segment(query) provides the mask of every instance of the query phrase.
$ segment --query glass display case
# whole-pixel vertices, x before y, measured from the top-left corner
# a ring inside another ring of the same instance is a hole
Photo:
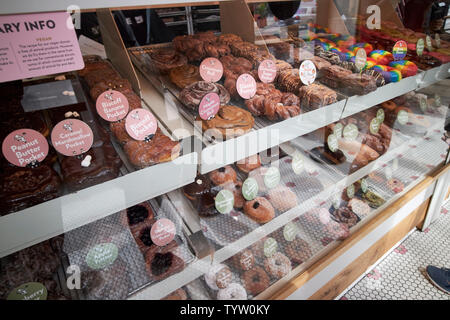
[[[431,14],[410,19],[413,8],[400,1],[229,1],[163,2],[145,6],[123,2],[123,7],[103,8],[95,0],[81,7],[81,15],[94,11],[102,43],[79,41],[85,68],[4,82],[0,67],[2,157],[1,161],[0,230],[0,299],[164,299],[168,300],[321,299],[333,299],[414,228],[426,228],[448,192],[448,124],[450,60],[450,39],[445,29],[448,8],[427,7]],[[30,17],[52,5],[46,3],[40,8],[24,8]],[[26,143],[31,135],[42,152],[39,156],[33,144]],[[156,41],[150,32],[154,27],[162,36]],[[16,13],[5,7],[0,13]]]

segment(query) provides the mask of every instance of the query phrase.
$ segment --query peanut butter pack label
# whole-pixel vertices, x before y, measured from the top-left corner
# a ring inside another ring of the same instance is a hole
[[[54,147],[58,152],[66,156],[76,156],[84,153],[90,150],[94,139],[92,129],[83,121],[76,119],[66,119],[58,123],[53,129],[51,135],[51,140]]]
[[[127,116],[129,109],[129,104],[127,99],[121,92],[113,90],[108,90],[99,95],[96,102],[96,109],[98,114],[105,120],[111,122],[115,122],[121,120]]]
[[[12,164],[20,167],[24,167],[33,165],[43,161],[46,157],[48,155],[49,147],[47,140],[41,133],[31,129],[20,129],[12,132],[3,140],[2,147],[2,152],[6,159]]]
[[[203,80],[209,82],[215,82],[219,81],[222,77],[223,73],[223,66],[221,62],[217,59],[212,57],[204,59],[200,65],[199,70],[200,75]]]
[[[157,123],[156,119],[150,111],[140,108],[133,110],[129,112],[126,118],[125,127],[127,132],[132,138],[136,140],[143,141],[152,137],[155,133],[157,129]]]

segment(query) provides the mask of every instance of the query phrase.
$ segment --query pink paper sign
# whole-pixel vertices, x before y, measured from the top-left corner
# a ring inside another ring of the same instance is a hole
[[[222,64],[218,59],[210,57],[211,58],[208,58],[204,59],[200,65],[199,70],[200,75],[204,81],[212,82],[216,82],[220,80],[222,78],[223,72],[223,68]]]
[[[20,167],[24,167],[35,162],[42,162],[48,154],[49,148],[46,138],[40,133],[31,129],[20,129],[12,132],[3,140],[2,149],[3,154],[8,161],[12,164]]]
[[[118,121],[126,117],[129,109],[129,104],[127,98],[123,94],[118,91],[112,90],[107,90],[101,94],[97,99],[96,104],[96,109],[99,115],[104,119],[110,122]]]
[[[1,37],[0,48],[0,82],[65,72],[83,69],[84,64],[71,18],[68,12],[55,12],[53,13],[46,13],[19,15],[0,16],[0,33]]]
[[[269,83],[273,82],[276,76],[277,72],[277,67],[275,63],[271,60],[265,60],[260,63],[260,64],[258,68],[258,76],[261,81],[265,83]]]
[[[83,121],[76,119],[66,119],[58,123],[53,129],[51,135],[51,140],[54,147],[58,152],[66,156],[74,156],[82,154],[88,151],[92,146],[94,138],[91,128]]]
[[[245,73],[241,75],[237,78],[236,84],[236,88],[240,96],[245,99],[249,99],[253,97],[255,95],[256,91],[256,82],[254,78],[249,74]]]
[[[125,125],[127,133],[134,139],[142,141],[147,139],[154,135],[157,129],[157,123],[156,119],[150,111],[140,108],[132,110],[127,116]]]
[[[150,232],[151,238],[153,242],[154,243],[158,246],[164,246],[171,242],[174,238],[176,233],[176,229],[174,223],[168,219],[163,218],[156,221],[153,225]]]
[[[202,99],[200,103],[198,111],[199,113],[200,118],[204,120],[209,120],[213,118],[217,113],[219,111],[220,105],[220,98],[218,94],[216,93],[207,93]]]

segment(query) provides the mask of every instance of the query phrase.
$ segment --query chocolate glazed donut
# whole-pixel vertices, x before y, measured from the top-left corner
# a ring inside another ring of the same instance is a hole
[[[184,88],[181,92],[179,97],[182,102],[188,107],[192,109],[196,110],[202,99],[206,94],[214,92],[218,94],[220,98],[221,105],[226,105],[230,100],[230,95],[226,89],[222,85],[214,83],[203,81],[198,81]]]

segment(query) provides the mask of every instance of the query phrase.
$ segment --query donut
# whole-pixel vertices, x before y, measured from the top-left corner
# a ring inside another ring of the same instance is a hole
[[[312,252],[310,247],[308,243],[304,240],[298,237],[292,241],[287,243],[287,244],[284,248],[285,252],[292,262],[299,264],[301,264],[306,261],[312,256]]]
[[[152,280],[158,281],[166,278],[175,273],[179,272],[184,269],[184,261],[180,258],[171,252],[169,248],[155,246],[148,250],[145,255],[146,268],[149,275]]]
[[[394,111],[397,107],[396,103],[392,101],[386,101],[381,104],[382,108],[388,111]]]
[[[220,284],[223,288],[223,286],[228,280],[225,280],[229,277],[229,283],[230,281],[231,283],[231,272],[228,267],[222,264],[218,264],[213,266],[212,266],[204,276],[204,279],[207,285],[213,290],[218,290],[219,288],[218,284]],[[221,270],[226,269],[230,272],[230,276],[228,276],[227,275],[227,271],[224,271],[221,275],[220,281],[218,281],[218,277],[219,273]]]
[[[265,223],[271,221],[275,216],[275,210],[267,199],[263,197],[258,197],[253,200],[247,201],[244,205],[244,213],[254,220],[259,223]]]
[[[365,193],[363,193],[362,198],[367,202],[370,207],[375,209],[381,206],[385,203],[385,200],[380,196],[374,192],[370,190]]]
[[[399,81],[402,80],[402,75],[400,71],[391,67],[383,65],[375,65],[370,69],[377,72],[382,75],[385,81],[385,83],[389,83],[393,82],[394,83]]]
[[[143,202],[128,208],[121,213],[121,221],[123,225],[130,228],[147,220],[151,220],[155,217],[153,210],[147,202]]]
[[[399,193],[403,191],[404,187],[404,185],[400,180],[395,178],[390,178],[386,183],[389,188],[390,189],[395,193]]]
[[[234,208],[239,209],[243,207],[245,202],[245,200],[242,194],[242,184],[241,180],[236,182],[230,182],[223,184],[223,188],[232,192],[234,196]]]
[[[292,269],[291,262],[288,257],[281,253],[282,252],[277,252],[272,255],[272,256],[265,259],[264,262],[264,267],[268,274],[277,279],[283,278],[285,276],[290,273]]]
[[[218,290],[217,299],[220,300],[247,300],[247,293],[244,287],[241,285],[237,283],[231,283],[226,288]]]
[[[332,215],[337,221],[347,225],[350,228],[355,225],[359,222],[359,217],[347,207],[341,207],[333,212]]]
[[[356,198],[354,198],[349,201],[348,206],[355,214],[362,218],[363,218],[369,214],[371,210],[369,205],[363,201]]]
[[[198,174],[194,181],[194,182],[183,187],[183,194],[189,199],[194,201],[199,197],[208,192],[209,192],[211,187],[210,180],[204,175]]]
[[[240,269],[244,271],[250,270],[254,265],[255,263],[255,258],[251,250],[247,249],[233,256],[232,260],[234,264],[235,267]]]
[[[280,212],[284,212],[289,210],[298,206],[298,200],[296,194],[288,188],[284,186],[278,186],[275,188],[268,191],[268,197],[271,203],[276,210]]]
[[[330,220],[323,228],[326,233],[330,235],[333,239],[338,240],[342,240],[346,238],[350,235],[349,227],[346,224],[340,223],[334,220]]]
[[[370,53],[370,58],[374,59],[379,65],[387,65],[394,60],[393,54],[389,52],[384,50],[375,50]]]
[[[402,75],[403,78],[408,77],[416,75],[418,71],[418,67],[417,66],[414,62],[406,60],[401,60],[399,61],[394,61],[389,64],[389,66],[394,68],[400,71]]]
[[[256,267],[252,269],[244,272],[241,278],[241,280],[246,290],[255,296],[267,289],[270,283],[269,277],[265,271],[260,267]]]
[[[199,71],[198,67],[193,65],[187,64],[174,68],[169,71],[169,78],[175,85],[181,89],[183,89],[187,86],[195,82],[202,80]]]
[[[250,173],[249,172],[258,168],[262,165],[261,164],[260,158],[258,154],[256,154],[236,162],[236,167],[242,172],[246,174]]]
[[[179,288],[170,294],[160,300],[187,300],[187,295],[185,291],[181,288]]]
[[[267,191],[267,188],[264,181],[264,176],[268,169],[269,168],[264,167],[260,167],[251,171],[250,170],[248,177],[251,178],[255,179],[258,185],[258,189],[260,193],[261,191],[262,193]]]
[[[220,168],[209,173],[208,175],[212,183],[217,186],[223,185],[229,182],[237,183],[237,175],[235,171],[231,166],[227,165],[227,166]]]
[[[151,60],[152,65],[156,70],[162,74],[167,74],[169,70],[187,64],[187,58],[182,54],[172,49],[168,48],[161,48],[148,53]]]
[[[226,89],[220,84],[210,82],[202,81],[197,81],[187,86],[181,91],[179,95],[179,99],[188,107],[194,110],[197,110],[198,106],[205,95],[209,93],[215,93],[219,95],[221,105],[226,105],[230,100],[230,95]]]

